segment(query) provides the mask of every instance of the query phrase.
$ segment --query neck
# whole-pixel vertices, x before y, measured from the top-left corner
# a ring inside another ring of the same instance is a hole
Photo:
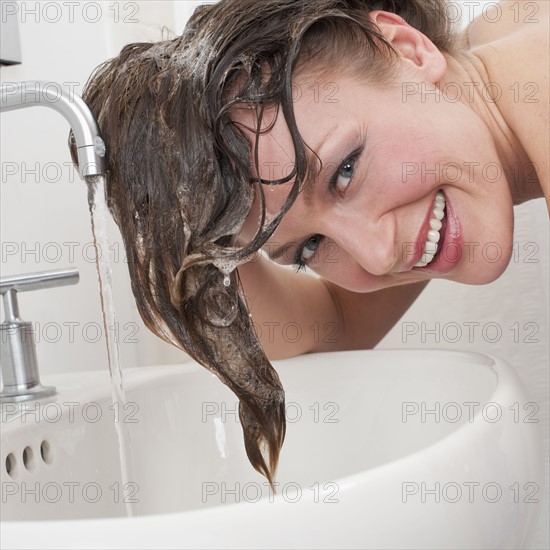
[[[462,51],[447,57],[448,70],[444,77],[438,84],[441,90],[448,83],[459,86],[462,90],[461,101],[474,111],[486,125],[492,136],[500,162],[505,174],[514,205],[520,204],[532,199],[543,197],[541,185],[533,170],[531,161],[523,147],[510,128],[498,105],[498,101],[492,101],[490,95],[494,85],[491,81],[486,67],[482,60],[472,52]]]

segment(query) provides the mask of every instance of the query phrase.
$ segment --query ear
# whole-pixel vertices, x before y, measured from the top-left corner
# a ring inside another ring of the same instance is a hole
[[[400,55],[403,63],[424,79],[436,84],[443,76],[447,69],[447,62],[442,52],[422,33],[408,24],[404,19],[397,15],[389,12],[375,10],[369,13],[369,17],[379,29],[381,33]]]

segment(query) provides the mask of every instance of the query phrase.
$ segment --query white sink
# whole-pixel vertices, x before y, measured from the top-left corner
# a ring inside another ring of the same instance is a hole
[[[129,429],[135,474],[130,487],[139,515],[126,518],[109,377],[104,371],[43,377],[45,384],[57,386],[58,394],[49,400],[2,407],[1,462],[2,500],[0,546],[6,548],[526,548],[535,529],[542,495],[542,453],[536,412],[513,370],[500,359],[468,352],[419,351],[359,351],[308,355],[274,363],[286,388],[287,434],[277,478],[277,494],[273,497],[264,478],[253,470],[245,455],[234,395],[211,374],[194,364],[125,370],[127,405],[116,417]]]

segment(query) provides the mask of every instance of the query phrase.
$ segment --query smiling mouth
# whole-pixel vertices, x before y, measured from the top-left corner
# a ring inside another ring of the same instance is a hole
[[[437,257],[443,243],[439,242],[444,232],[446,223],[445,216],[446,215],[444,194],[438,192],[434,201],[429,224],[430,228],[427,235],[427,239],[423,245],[423,252],[419,262],[413,267],[425,267],[434,261]]]

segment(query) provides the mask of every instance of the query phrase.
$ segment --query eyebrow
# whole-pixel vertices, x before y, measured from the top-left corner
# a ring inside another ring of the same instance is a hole
[[[334,163],[333,162],[323,163],[320,154],[322,150],[327,144],[328,139],[333,135],[338,128],[338,124],[330,128],[325,137],[318,146],[318,153],[312,150],[308,149],[308,173],[305,179],[302,191],[304,195],[304,200],[308,208],[312,203],[313,193],[315,189],[315,185],[322,173],[327,171]],[[336,143],[341,142],[339,138]],[[333,147],[334,150],[337,147]]]
[[[292,242],[285,244],[280,247],[278,247],[271,255],[268,251],[268,256],[270,260],[275,261],[282,256],[286,254],[287,251],[294,247],[298,243]],[[294,264],[294,259],[293,262]]]

